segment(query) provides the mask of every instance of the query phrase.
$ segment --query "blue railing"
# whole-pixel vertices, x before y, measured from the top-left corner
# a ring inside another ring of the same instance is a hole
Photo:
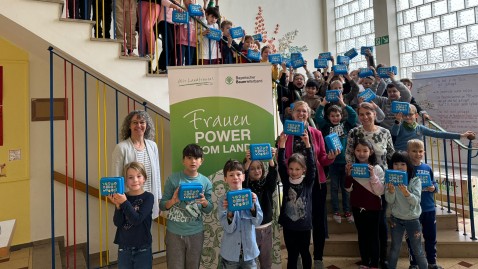
[[[477,240],[475,230],[475,226],[473,192],[477,190],[478,186],[472,183],[473,180],[478,180],[478,178],[472,176],[472,168],[477,166],[476,158],[478,155],[478,148],[474,148],[471,140],[469,140],[468,145],[463,144],[460,140],[434,139],[423,136],[423,140],[425,145],[425,161],[431,165],[434,172],[439,174],[437,181],[440,187],[437,196],[437,205],[440,204],[442,209],[446,209],[448,213],[452,213],[452,207],[455,213],[457,231],[459,231],[459,218],[458,213],[461,213],[463,235],[467,236],[466,217],[468,215],[470,222],[470,230],[471,234],[470,239]],[[433,121],[428,122],[429,127],[441,131],[446,131]],[[466,155],[466,161],[462,162],[462,150]],[[446,196],[442,192],[442,185],[445,185]],[[457,201],[457,196],[461,197],[461,201]],[[443,151],[443,162],[440,152]],[[446,173],[441,173],[442,167]],[[451,185],[453,188],[453,194],[450,189]],[[423,124],[426,124],[424,119],[422,119]],[[466,176],[463,175],[466,168]],[[466,180],[466,186],[462,183]],[[464,169],[463,165],[467,166]],[[451,168],[451,175],[449,171]],[[446,205],[443,205],[444,201]]]

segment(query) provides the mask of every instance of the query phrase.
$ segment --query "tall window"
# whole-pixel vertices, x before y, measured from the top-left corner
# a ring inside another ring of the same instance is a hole
[[[425,71],[473,65],[478,65],[478,53],[477,49],[478,31],[478,0],[396,0],[398,34],[400,58],[400,77],[411,77],[413,72]]]
[[[365,46],[374,46],[374,40],[375,36],[373,6],[373,0],[335,0],[335,6],[336,46],[337,55],[342,55],[351,48],[356,48],[359,53],[351,62],[349,66],[349,70],[353,70],[358,68],[367,66],[365,58],[360,53],[360,47]]]

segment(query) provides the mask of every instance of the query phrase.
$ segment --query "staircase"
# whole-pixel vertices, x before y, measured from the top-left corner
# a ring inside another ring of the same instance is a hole
[[[477,246],[477,242],[470,239],[469,228],[469,223],[470,219],[464,219],[468,223],[467,228],[468,235],[464,235],[461,223],[457,229],[455,212],[448,213],[447,208],[443,209],[438,205],[439,201],[437,201],[436,212],[437,234],[437,254],[439,258],[478,258]],[[330,190],[330,184],[328,184],[327,204],[328,214],[328,223],[329,239],[326,240],[324,252],[324,256],[353,257],[360,257],[356,229],[354,224],[347,223],[343,218],[341,224],[336,223],[332,217]],[[405,257],[408,255],[406,242],[403,241],[401,251],[401,256]],[[339,193],[339,203],[341,206],[341,196]],[[459,220],[461,222],[460,214],[458,214]],[[390,247],[390,238],[388,244]]]
[[[98,39],[92,39],[92,22],[88,21],[68,19],[60,19],[63,11],[63,0],[2,0],[0,4],[0,35],[39,57],[46,57],[48,47],[53,46],[54,50],[82,67],[87,67],[96,76],[105,81],[112,81],[112,86],[137,96],[143,100],[163,111],[165,115],[169,113],[169,105],[168,84],[166,76],[147,76],[148,61],[137,57],[120,57],[121,43],[114,40]]]

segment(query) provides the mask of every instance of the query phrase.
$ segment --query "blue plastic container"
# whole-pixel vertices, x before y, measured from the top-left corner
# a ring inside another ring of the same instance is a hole
[[[368,68],[360,68],[359,71],[359,77],[363,78],[364,77],[374,76],[374,74],[373,70],[372,70]]]
[[[393,101],[391,105],[391,112],[396,114],[401,113],[408,116],[410,108],[410,103],[407,102]]]
[[[242,27],[233,27],[235,28],[230,28],[229,30],[230,34],[233,39],[240,38],[242,38],[244,35],[244,29],[243,31]]]
[[[362,92],[358,94],[358,97],[363,97],[365,102],[369,102],[373,101],[376,97],[376,95],[369,87]]]
[[[248,49],[247,56],[250,60],[256,61],[260,61],[261,59],[261,53],[260,51],[256,51],[251,49]]]
[[[291,58],[291,64],[294,69],[296,69],[304,66],[305,64],[305,62],[303,58],[302,57],[292,60]]]
[[[281,54],[269,54],[268,58],[270,63],[275,64],[282,64],[282,58]]]
[[[201,5],[197,4],[190,4],[188,7],[188,11],[190,16],[203,16],[203,14],[202,10]]]
[[[102,177],[100,180],[100,192],[102,196],[105,196],[110,195],[115,193],[124,194],[125,186],[123,177]]]
[[[328,61],[329,60],[320,58],[318,59],[314,59],[314,68],[327,68],[328,66]]]
[[[324,138],[326,144],[329,151],[334,151],[338,150],[342,151],[343,149],[342,144],[339,137],[338,137],[337,133],[331,133]]]
[[[251,159],[252,161],[259,160],[271,160],[272,158],[272,152],[271,145],[268,143],[264,143],[260,144],[252,144],[249,146],[250,150]]]
[[[222,37],[222,31],[214,28],[209,28],[209,33],[205,36],[208,36],[206,37],[212,40],[219,41],[220,41]]]
[[[332,69],[334,72],[334,74],[339,75],[344,75],[348,73],[347,66],[345,65],[334,65],[332,68]]]
[[[331,52],[324,52],[319,54],[319,58],[330,60],[331,60],[332,56]]]
[[[373,52],[374,47],[372,46],[362,46],[361,49],[361,55],[366,55],[366,51],[368,48],[371,52],[372,54]]]
[[[241,190],[231,191],[227,192],[228,210],[228,211],[232,211],[247,210],[251,209],[253,204],[252,201],[252,193],[250,189],[245,189]]]
[[[351,172],[351,176],[355,178],[360,178],[369,179],[370,177],[370,172],[368,166],[368,164],[356,163],[355,162],[352,166]]]
[[[326,93],[326,98],[325,96],[326,101],[331,102],[337,102],[339,101],[339,97],[341,93],[341,91],[339,90],[327,90]]]
[[[178,197],[180,201],[190,201],[201,198],[201,194],[203,190],[202,184],[198,183],[181,183],[179,188]]]
[[[354,48],[353,48],[348,51],[344,53],[344,56],[346,56],[350,58],[348,59],[352,59],[358,55],[358,53],[356,49]]]
[[[189,16],[188,12],[181,12],[174,10],[173,9],[172,17],[172,21],[176,23],[183,24],[188,23],[189,21]]]
[[[398,184],[408,185],[408,177],[406,172],[405,171],[393,170],[386,170],[385,173],[385,183],[391,183],[395,186],[400,185]]]
[[[377,74],[378,74],[380,78],[389,78],[389,74],[387,73],[391,72],[395,75],[397,75],[398,71],[396,66],[393,66],[389,67],[381,67],[377,69]]]
[[[257,41],[262,42],[263,40],[262,34],[258,33],[259,34],[255,34],[252,36],[255,41]]]
[[[348,65],[350,61],[350,58],[346,56],[342,56],[340,55],[338,56],[337,57],[337,64],[342,65]]]
[[[290,120],[286,120],[284,124],[283,132],[289,135],[302,136],[304,132],[304,123],[302,122]]]

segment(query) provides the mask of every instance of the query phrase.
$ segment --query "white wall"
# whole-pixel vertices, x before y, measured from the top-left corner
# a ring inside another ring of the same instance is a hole
[[[279,0],[275,1],[267,0],[257,0],[225,1],[223,0],[219,2],[221,15],[226,19],[232,21],[235,26],[241,26],[245,29],[246,33],[254,33],[255,22],[258,11],[258,7],[262,6],[265,26],[269,36],[272,33],[276,24],[280,26],[279,32],[276,36],[276,46],[278,46],[278,39],[284,36],[285,33],[295,30],[300,30],[292,45],[297,46],[307,45],[309,50],[303,54],[305,59],[313,63],[313,59],[317,57],[320,52],[326,51],[325,17],[324,13],[325,7],[325,0],[312,0],[290,1]]]

